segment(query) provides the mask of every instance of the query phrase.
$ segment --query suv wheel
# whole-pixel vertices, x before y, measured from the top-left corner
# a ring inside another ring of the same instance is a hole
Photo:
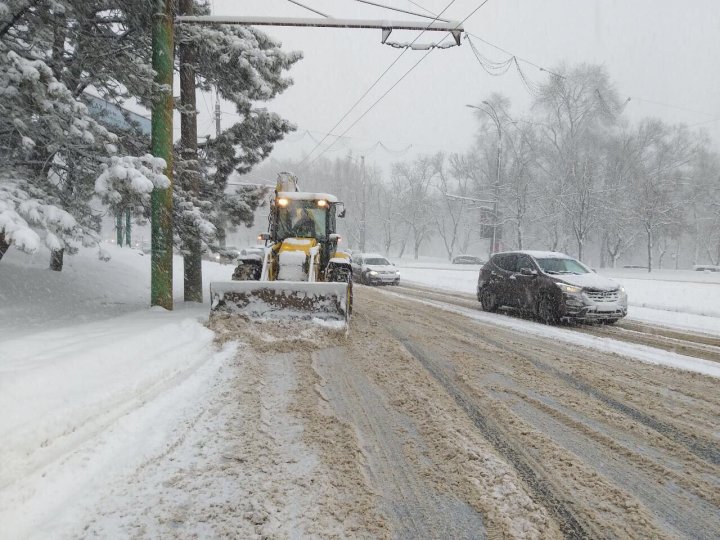
[[[549,325],[556,325],[559,321],[556,304],[549,295],[546,294],[540,297],[537,310],[540,321]]]
[[[479,299],[483,310],[489,312],[496,312],[499,306],[496,294],[491,291],[486,287],[481,290]]]

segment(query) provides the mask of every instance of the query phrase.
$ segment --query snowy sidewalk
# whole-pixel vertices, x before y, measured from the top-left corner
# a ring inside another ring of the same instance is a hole
[[[81,506],[83,497],[94,499],[94,493],[113,473],[136,467],[149,457],[162,451],[170,438],[166,429],[191,413],[195,395],[217,371],[222,362],[232,355],[233,346],[219,353],[213,344],[214,334],[197,321],[206,314],[204,307],[167,313],[163,310],[149,310],[104,321],[44,332],[0,342],[3,357],[0,366],[0,439],[4,440],[0,450],[0,538],[18,538],[30,533],[41,536],[46,521],[66,505]]]

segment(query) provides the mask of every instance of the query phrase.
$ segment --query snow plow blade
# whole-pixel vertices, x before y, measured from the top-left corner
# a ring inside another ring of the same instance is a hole
[[[251,320],[306,319],[318,318],[327,321],[347,321],[349,317],[348,308],[348,283],[334,282],[243,281],[210,283],[211,314],[221,313],[244,316]]]

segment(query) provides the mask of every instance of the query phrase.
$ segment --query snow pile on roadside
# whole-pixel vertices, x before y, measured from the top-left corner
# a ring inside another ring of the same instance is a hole
[[[0,341],[10,334],[19,335],[61,326],[96,321],[148,308],[150,298],[150,256],[134,249],[120,248],[113,244],[103,244],[103,249],[112,257],[109,262],[99,261],[97,249],[81,249],[77,255],[65,257],[63,272],[53,272],[48,269],[49,251],[43,250],[34,255],[27,255],[15,249],[10,249],[0,262]],[[203,260],[203,276],[205,296],[210,281],[229,280],[232,273],[232,267]],[[174,293],[176,302],[182,302],[182,258],[175,256],[174,261]]]
[[[699,272],[679,271],[663,271],[651,278],[647,274],[608,270],[601,272],[624,286],[628,294],[629,305],[628,318],[667,326],[720,335],[720,284],[712,281],[720,278],[716,275],[706,275]],[[401,266],[402,280],[407,283],[413,283],[438,289],[475,295],[476,291],[479,267],[433,263],[420,266]],[[691,280],[697,274],[698,281]]]
[[[480,322],[506,327],[527,334],[553,339],[559,342],[568,343],[606,352],[610,352],[648,363],[695,372],[714,377],[720,378],[720,364],[712,361],[687,356],[639,344],[632,344],[608,338],[594,336],[576,332],[567,329],[539,324],[533,321],[527,321],[514,317],[501,315],[497,313],[489,313],[456,306],[437,301],[415,298],[390,292],[384,292],[386,294],[436,307],[446,311],[463,315]]]
[[[109,262],[98,261],[96,250],[82,250],[76,257],[68,257],[62,273],[47,270],[48,254],[27,255],[11,249],[0,265],[0,441],[0,538],[15,538],[31,534],[40,537],[55,536],[61,519],[72,523],[73,517],[106,481],[167,450],[171,425],[193,415],[196,394],[232,354],[232,345],[218,352],[213,333],[200,323],[208,316],[208,306],[177,304],[174,312],[149,307],[150,259],[134,250],[107,246],[114,258]],[[205,264],[207,278],[231,273],[228,266]],[[176,293],[181,292],[182,280],[176,279]]]

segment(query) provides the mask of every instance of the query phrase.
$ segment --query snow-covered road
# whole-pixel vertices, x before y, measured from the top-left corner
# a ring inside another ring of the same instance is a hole
[[[470,298],[403,288],[356,288],[355,311],[348,333],[307,323],[268,324],[218,317],[207,323],[208,306],[185,307],[179,301],[173,313],[142,307],[147,297],[147,258],[118,249],[114,263],[89,262],[70,266],[67,275],[50,274],[54,289],[50,295],[39,285],[23,284],[24,294],[6,294],[0,318],[0,447],[0,538],[154,537],[251,538],[345,537],[360,538],[557,538],[571,536],[686,538],[720,536],[720,455],[718,371],[720,349],[714,341],[687,342],[682,352],[655,348],[674,337],[599,336],[478,311]],[[4,284],[41,270],[18,259],[0,277]],[[230,267],[205,264],[207,278],[227,278]],[[35,309],[18,310],[25,325],[7,314],[23,299],[34,301]],[[48,321],[42,325],[40,306],[47,307]],[[115,284],[104,290],[102,279]]]

